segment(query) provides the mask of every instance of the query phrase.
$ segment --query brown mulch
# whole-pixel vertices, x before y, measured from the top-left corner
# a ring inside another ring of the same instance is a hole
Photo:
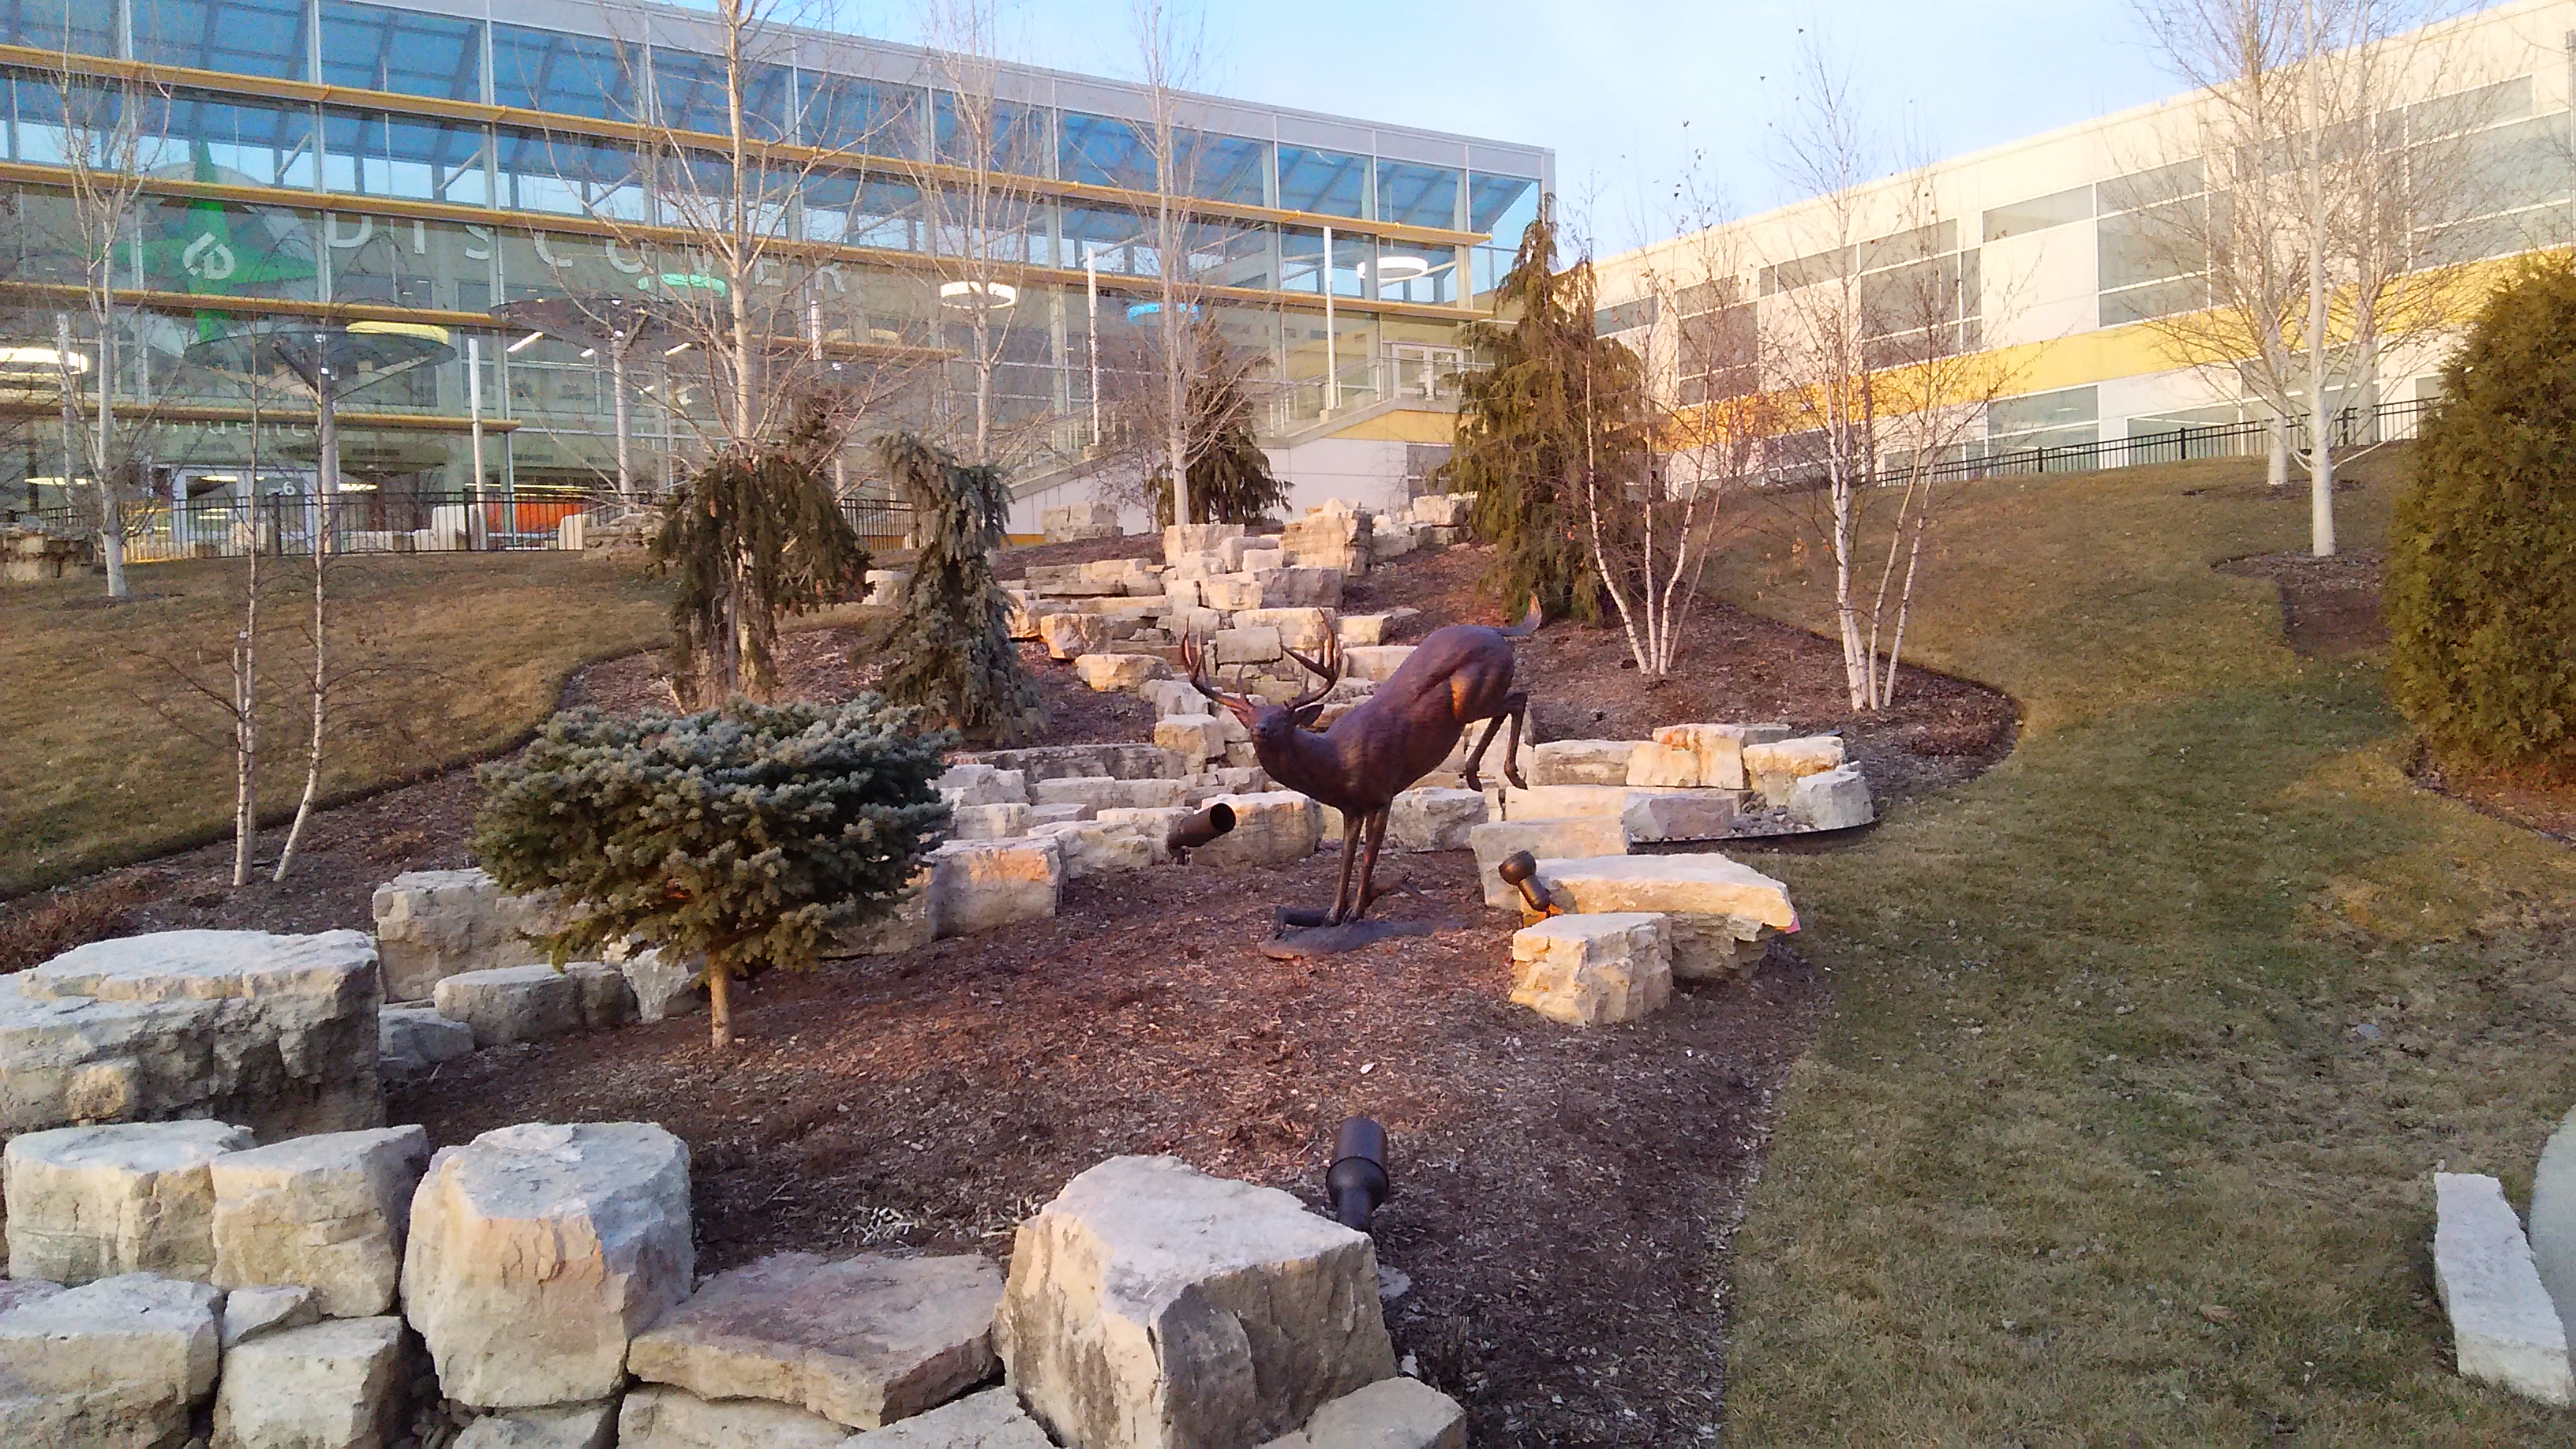
[[[2274,581],[2282,601],[2284,638],[2294,651],[2305,657],[2334,658],[2364,654],[2386,647],[2388,635],[2381,608],[2381,579],[2385,556],[2381,550],[2348,551],[2325,559],[2297,553],[2265,555],[2226,561],[2218,566],[2222,572]]]
[[[1520,681],[1532,692],[1531,733],[1535,740],[1646,738],[1658,726],[1698,721],[1785,721],[1800,733],[1839,733],[1882,802],[1900,802],[1971,779],[2011,751],[2019,720],[2009,696],[1966,681],[1909,666],[1900,667],[1893,707],[1877,716],[1851,709],[1837,642],[1704,598],[1694,610],[1669,677],[1658,686],[1641,687],[1624,631],[1555,621],[1518,646]],[[1344,587],[1343,610],[1352,613],[1408,607],[1423,611],[1393,636],[1407,642],[1446,622],[1508,623],[1477,595],[1476,584],[1493,557],[1488,548],[1468,546],[1406,559]]]
[[[655,1119],[690,1142],[703,1267],[720,1268],[784,1249],[836,1252],[883,1244],[1008,1255],[1011,1225],[1081,1170],[1117,1153],[1173,1153],[1210,1172],[1286,1187],[1317,1204],[1335,1129],[1344,1116],[1373,1115],[1389,1129],[1395,1195],[1376,1223],[1382,1262],[1413,1281],[1387,1311],[1399,1354],[1470,1408],[1473,1443],[1525,1445],[1685,1443],[1719,1421],[1726,1239],[1762,1149],[1770,1097],[1807,1038],[1825,996],[1794,950],[1778,945],[1752,980],[1685,987],[1671,1007],[1637,1027],[1571,1031],[1508,1005],[1508,936],[1518,921],[1482,908],[1465,854],[1391,857],[1380,878],[1407,877],[1420,894],[1394,913],[1458,919],[1464,928],[1313,962],[1277,963],[1255,953],[1275,903],[1319,904],[1332,890],[1335,856],[1237,875],[1196,868],[1069,884],[1056,920],[756,983],[736,1011],[747,1042],[722,1055],[706,1046],[704,1017],[476,1054],[390,1101],[393,1121],[421,1121],[442,1144],[520,1120]]]
[[[1030,566],[1052,567],[1125,558],[1139,558],[1158,564],[1163,561],[1162,540],[1159,531],[1113,538],[1006,548],[995,557],[995,577],[1005,581],[1022,580]]]

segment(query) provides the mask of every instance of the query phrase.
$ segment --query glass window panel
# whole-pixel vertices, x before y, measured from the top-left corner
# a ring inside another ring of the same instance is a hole
[[[1089,258],[1101,272],[1131,275],[1156,275],[1158,267],[1147,224],[1133,212],[1115,208],[1067,206],[1062,209],[1065,252],[1069,266],[1083,266]]]
[[[1539,183],[1529,178],[1479,173],[1470,178],[1468,230],[1487,234],[1498,244],[1516,249],[1520,236],[1537,216],[1540,193]]]
[[[1377,166],[1377,220],[1399,224],[1443,228],[1454,227],[1462,175],[1456,169],[1380,159]]]
[[[2534,104],[2534,78],[2526,76],[2448,96],[2439,97],[2404,108],[2404,130],[2407,140],[2418,143],[2532,115]]]
[[[2093,187],[2088,185],[1986,211],[1982,220],[1982,239],[1990,242],[2090,219],[2094,216]]]
[[[500,105],[601,119],[634,120],[639,114],[628,59],[613,40],[570,35],[495,22],[492,28],[494,102]]]
[[[2105,213],[2146,208],[2194,195],[2204,190],[2204,170],[2202,161],[2195,158],[2161,168],[2132,174],[2101,183],[2098,190],[2099,209]]]
[[[144,198],[139,211],[145,289],[205,295],[320,301],[317,256],[318,217],[315,213],[196,200]]]
[[[925,249],[924,208],[919,190],[906,182],[823,173],[809,178],[800,191],[806,236],[812,240],[848,245],[917,252]]]
[[[1456,247],[1381,243],[1376,264],[1379,299],[1386,300],[1447,305],[1458,300],[1459,251]]]
[[[1283,145],[1278,151],[1279,205],[1285,209],[1362,219],[1367,216],[1370,164],[1367,157]]]
[[[1192,228],[1193,280],[1216,286],[1272,291],[1278,286],[1273,234],[1270,228],[1211,223]]]
[[[1066,181],[1150,191],[1156,187],[1156,164],[1151,149],[1139,128],[1126,120],[1068,111],[1061,116],[1059,136],[1059,176]]]
[[[339,213],[328,216],[326,233],[332,300],[373,302],[412,307],[482,311],[491,305],[492,238],[489,229],[428,220]]]
[[[731,126],[726,67],[723,59],[656,46],[651,62],[661,123],[677,130],[726,135]],[[756,63],[745,64],[743,97],[746,133],[766,139],[784,139],[793,78],[790,67]]]
[[[954,93],[940,92],[936,96],[937,160],[956,165],[970,165],[979,146],[987,153],[986,164],[993,170],[1011,174],[1042,176],[1048,171],[1046,110],[1005,101],[962,98]]]
[[[336,0],[325,0],[321,15],[321,80],[326,83],[462,101],[482,101],[482,26],[477,22]]]
[[[0,37],[9,43],[37,49],[103,56],[115,54],[115,5],[87,0],[0,0]]]
[[[184,93],[169,102],[168,122],[140,159],[147,172],[201,181],[310,189],[316,181],[312,112],[308,109],[217,101]]]
[[[2430,266],[2450,265],[2537,250],[2566,247],[2576,240],[2576,230],[2571,230],[2571,209],[2563,204],[2472,220],[2418,235],[2420,264]]]
[[[337,192],[483,205],[490,201],[483,128],[442,124],[370,113],[326,111],[323,120],[325,190]]]
[[[2566,198],[2576,181],[2576,166],[2572,166],[2566,138],[2567,121],[2564,115],[2495,128],[2472,135],[2462,145],[2467,172],[2461,197],[2469,214],[2504,212]]]
[[[2206,272],[2208,242],[2205,199],[2195,198],[2103,218],[2097,228],[2099,284],[2103,292]]]
[[[643,220],[646,205],[635,153],[621,146],[504,128],[495,133],[495,159],[502,178],[503,204],[517,209],[572,214],[594,214],[628,220]]]
[[[1320,229],[1293,227],[1279,228],[1280,268],[1280,290],[1320,296],[1323,291],[1325,268],[1322,233]]]
[[[801,73],[804,143],[818,147],[891,157],[918,157],[924,94],[917,88],[807,70]]]
[[[2099,303],[2099,324],[2106,327],[2169,316],[2194,310],[2210,305],[2207,278],[2194,275],[2102,293]]]
[[[1210,133],[1187,132],[1181,137],[1185,148],[1184,189],[1190,196],[1243,205],[1265,205],[1269,147],[1265,142]]]
[[[117,140],[130,129],[122,114],[127,105],[138,106],[140,113],[130,126],[139,133],[139,158],[146,169],[166,162],[173,151],[166,138],[169,101],[148,91],[131,93],[82,81],[71,86],[68,114],[63,90],[48,80],[21,74],[8,86],[14,100],[14,153],[18,159],[45,165],[68,165],[75,147],[83,149],[91,165],[114,169],[125,164]]]
[[[306,78],[307,38],[304,0],[134,0],[132,17],[136,58],[154,62],[239,74],[299,80]]]
[[[1375,260],[1375,243],[1369,239],[1336,234],[1332,242],[1329,275],[1331,288],[1335,296],[1365,298],[1370,294],[1370,276]]]

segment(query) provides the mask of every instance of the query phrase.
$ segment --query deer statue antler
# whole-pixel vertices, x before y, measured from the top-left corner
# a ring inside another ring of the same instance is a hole
[[[1238,693],[1231,697],[1211,683],[1207,674],[1207,661],[1204,650],[1196,637],[1185,634],[1181,642],[1182,659],[1191,685],[1210,701],[1240,715],[1256,707],[1249,697]]]
[[[1287,703],[1283,708],[1300,717],[1302,723],[1312,723],[1312,716],[1306,713],[1321,702],[1339,682],[1341,661],[1337,637],[1328,633],[1321,662],[1291,648],[1282,651],[1319,679],[1318,685]]]

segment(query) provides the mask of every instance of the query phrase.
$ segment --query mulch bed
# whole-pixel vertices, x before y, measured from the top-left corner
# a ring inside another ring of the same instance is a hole
[[[1199,868],[1070,883],[1055,921],[755,982],[736,1008],[744,1043],[721,1055],[706,1045],[704,1017],[476,1054],[390,1101],[394,1121],[420,1120],[442,1144],[523,1120],[655,1119],[690,1142],[704,1269],[784,1250],[839,1252],[891,1244],[1008,1256],[1010,1226],[1081,1170],[1117,1153],[1173,1153],[1210,1172],[1287,1187],[1316,1205],[1338,1122],[1369,1114],[1389,1128],[1395,1195],[1376,1223],[1382,1261],[1414,1284],[1388,1311],[1399,1354],[1470,1407],[1473,1443],[1530,1445],[1687,1443],[1720,1418],[1726,1237],[1759,1157],[1772,1093],[1803,1045],[1825,996],[1792,949],[1777,945],[1752,980],[1690,987],[1642,1026],[1578,1032],[1508,1005],[1508,938],[1518,921],[1482,907],[1465,854],[1389,857],[1379,879],[1407,877],[1420,896],[1382,904],[1381,913],[1460,920],[1462,929],[1313,962],[1275,963],[1255,953],[1275,905],[1328,899],[1338,857],[1231,875]]]
[[[1465,853],[1388,857],[1379,880],[1411,883],[1378,913],[1455,920],[1456,929],[1316,961],[1281,964],[1256,953],[1277,904],[1324,904],[1340,862],[1332,851],[1292,866],[1229,874],[1198,868],[1069,883],[1054,921],[749,983],[739,998],[737,1048],[711,1051],[701,1017],[477,1054],[392,1097],[392,1120],[422,1122],[442,1144],[518,1120],[659,1120],[691,1143],[702,1262],[717,1269],[773,1251],[895,1246],[1008,1254],[1010,1226],[1082,1169],[1116,1153],[1172,1152],[1211,1172],[1287,1187],[1317,1205],[1333,1136],[1344,1116],[1373,1115],[1389,1128],[1396,1195],[1377,1223],[1383,1261],[1413,1283],[1388,1309],[1400,1356],[1470,1407],[1473,1443],[1511,1445],[1704,1443],[1721,1421],[1728,1239],[1759,1163],[1772,1100],[1828,999],[1788,939],[1747,980],[1684,987],[1669,1008],[1640,1026],[1579,1032],[1508,1005],[1510,916],[1484,909]],[[1839,728],[1887,803],[1970,777],[2010,748],[2017,716],[2000,693],[1910,670],[1886,719],[1854,718],[1833,644],[1714,603],[1702,606],[1673,680],[1641,690],[1618,634],[1558,623],[1519,647],[1537,738],[1642,737],[1656,725],[1699,719],[1784,719],[1803,731]],[[0,907],[0,959],[97,935],[187,926],[368,927],[372,887],[402,870],[463,865],[474,789],[463,771],[320,813],[294,878],[230,891],[228,847],[214,845]],[[1344,609],[1422,608],[1407,637],[1476,613],[1471,589],[1485,554],[1464,547],[1406,561],[1349,586]],[[1152,718],[1140,700],[1092,693],[1033,649],[1025,654],[1051,705],[1050,743],[1146,738]],[[847,667],[854,632],[821,628],[781,640],[781,674],[809,698],[845,699],[868,682]],[[650,655],[577,675],[565,701],[628,710],[669,705]],[[1012,552],[1021,564],[1136,551],[1128,540]]]

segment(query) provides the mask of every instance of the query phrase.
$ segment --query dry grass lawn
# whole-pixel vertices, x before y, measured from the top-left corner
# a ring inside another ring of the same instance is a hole
[[[2213,570],[2218,559],[2304,547],[2306,503],[2261,498],[2258,466],[2227,463],[1977,484],[1947,519],[1916,633],[1924,663],[2009,689],[2028,711],[2017,753],[1969,787],[1895,813],[1861,849],[1768,862],[1795,886],[1807,929],[1798,942],[1834,984],[1834,1013],[1786,1092],[1765,1174],[1735,1247],[1729,1438],[1740,1445],[2576,1444],[2576,1417],[2459,1380],[2431,1282],[2432,1170],[2495,1173],[2524,1208],[2538,1148],[2576,1094],[2576,852],[2409,785],[2406,729],[2385,698],[2378,658],[2302,659],[2284,646],[2273,584]],[[1741,603],[1815,625],[1827,596],[1758,540],[1737,559],[1730,583]],[[2341,507],[2347,540],[2377,546],[2403,459],[2380,457]]]
[[[218,707],[190,699],[171,670],[178,664],[221,686],[241,605],[241,562],[213,561],[137,568],[134,602],[109,608],[94,577],[0,590],[0,803],[0,896],[213,838],[230,830],[231,748],[199,737],[228,728]],[[356,669],[339,700],[324,789],[332,797],[361,792],[495,752],[526,733],[554,709],[564,678],[581,663],[650,646],[663,637],[661,591],[633,569],[553,554],[356,557],[332,565],[333,655]],[[303,780],[302,703],[290,676],[306,667],[304,570],[267,561],[277,580],[263,646],[279,675],[269,691],[269,751],[261,794],[263,814],[289,814]]]

